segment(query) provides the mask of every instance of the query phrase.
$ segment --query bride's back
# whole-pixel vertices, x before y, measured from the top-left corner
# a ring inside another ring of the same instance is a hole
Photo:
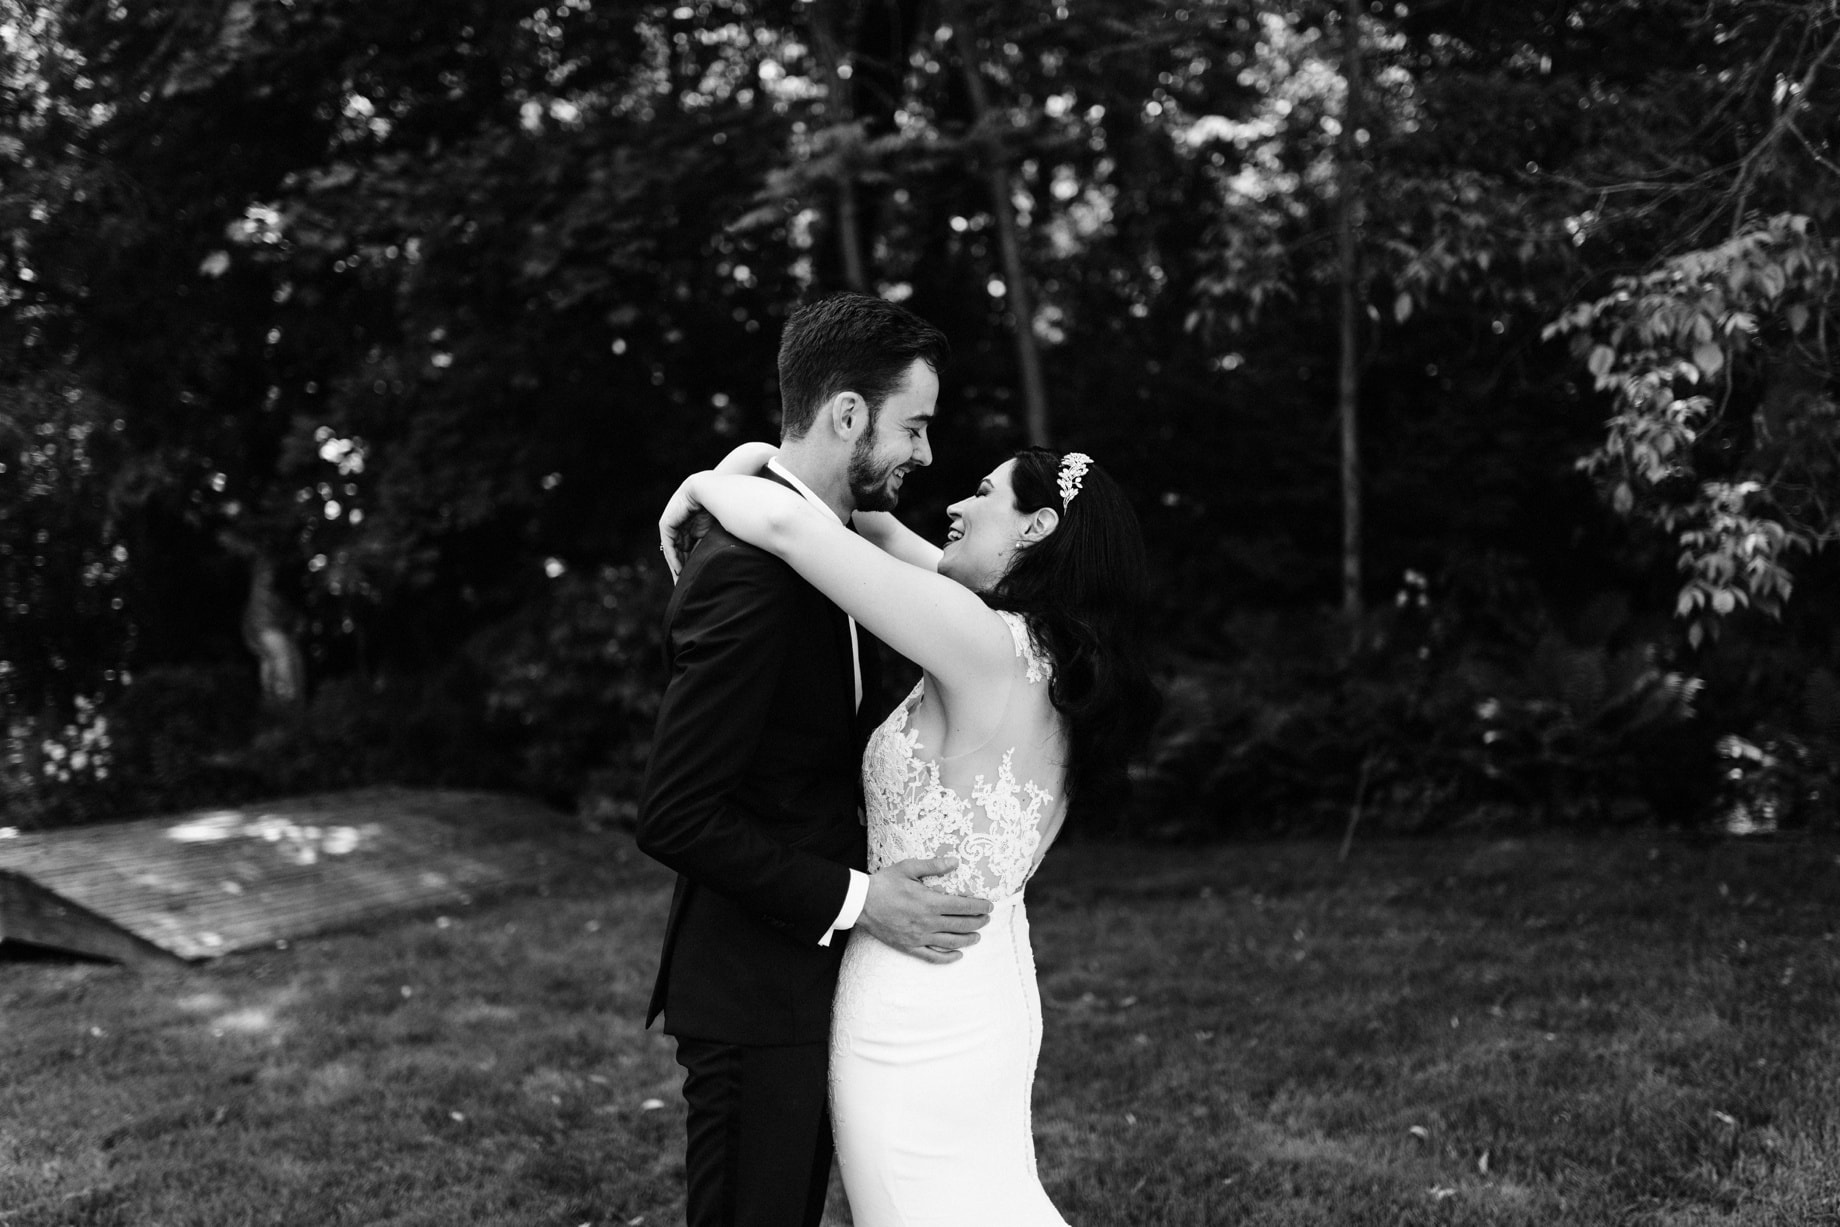
[[[1020,614],[999,610],[1016,646],[1007,674],[946,711],[930,679],[924,679],[871,737],[864,761],[870,871],[912,857],[956,856],[961,863],[951,874],[930,881],[947,892],[996,900],[1019,893],[1059,828],[1066,811],[1067,729],[1049,696],[1052,665]]]

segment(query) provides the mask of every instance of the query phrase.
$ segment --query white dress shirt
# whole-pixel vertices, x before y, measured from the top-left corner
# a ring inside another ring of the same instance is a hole
[[[851,868],[850,884],[843,906],[831,928],[819,942],[820,946],[828,946],[835,931],[852,928],[859,918],[865,902],[869,883],[869,875]],[[843,523],[834,510],[796,476],[774,459],[768,461],[767,467],[790,485],[808,502],[824,510],[834,520]],[[854,704],[859,711],[863,695],[859,639],[854,618],[847,618],[852,654]]]

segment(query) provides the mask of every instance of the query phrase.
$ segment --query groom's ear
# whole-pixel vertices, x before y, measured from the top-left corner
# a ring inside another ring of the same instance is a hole
[[[853,443],[869,425],[868,405],[858,393],[851,391],[842,391],[833,396],[825,405],[823,411],[839,438]]]

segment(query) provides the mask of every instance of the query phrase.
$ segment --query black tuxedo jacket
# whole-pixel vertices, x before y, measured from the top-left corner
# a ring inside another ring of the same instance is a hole
[[[667,1033],[729,1043],[769,1045],[822,1042],[828,1035],[831,997],[846,934],[838,933],[829,947],[818,945],[843,905],[851,869],[865,867],[865,836],[860,820],[860,756],[865,723],[855,713],[848,618],[781,561],[717,527],[692,551],[667,607],[665,640],[669,679],[658,715],[637,831],[640,849],[679,873],[646,1026],[664,1012]],[[867,671],[873,646],[863,634],[860,651]]]

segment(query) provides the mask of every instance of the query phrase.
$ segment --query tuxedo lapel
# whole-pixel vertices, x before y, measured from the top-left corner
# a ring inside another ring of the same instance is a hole
[[[862,744],[887,713],[881,667],[881,646],[879,640],[858,625],[862,686],[862,702],[854,717],[858,744]]]
[[[842,683],[841,692],[847,727],[854,727],[857,717],[856,686],[858,675],[857,658],[861,658],[865,671],[867,667],[867,642],[860,640],[856,652],[852,651],[849,616],[821,593],[827,613],[835,649],[839,655]],[[772,469],[763,467],[758,475],[781,485],[797,494],[798,490]],[[861,674],[863,701],[867,703],[870,692],[867,673]],[[854,525],[845,524],[854,533]]]
[[[863,691],[863,710],[868,712],[882,696],[883,684],[881,665],[881,645],[879,640],[859,626],[861,668]]]
[[[871,640],[859,623],[855,627],[855,642],[853,647],[850,617],[838,608],[839,619],[837,623],[844,674],[849,683],[846,690],[847,716],[852,728],[860,711],[868,702],[870,693],[869,685],[868,662]],[[853,523],[845,522],[852,534],[856,531]],[[860,692],[861,702],[857,697]]]
[[[847,724],[853,726],[857,709],[856,696],[856,668],[852,650],[848,615],[827,600],[827,606],[833,612],[832,626],[839,656],[841,675],[844,680],[841,690]]]

